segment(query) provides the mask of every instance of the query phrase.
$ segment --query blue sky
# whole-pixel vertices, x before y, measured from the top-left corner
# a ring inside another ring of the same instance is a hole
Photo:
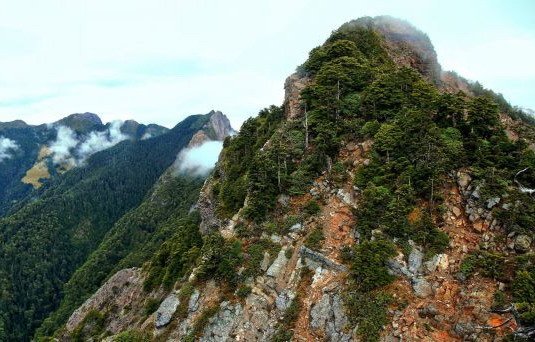
[[[132,118],[145,123],[152,122],[172,126],[188,115],[218,109],[226,113],[235,127],[267,105],[282,103],[284,79],[306,58],[309,50],[323,42],[333,30],[345,22],[363,16],[390,15],[408,20],[430,36],[444,69],[451,70],[504,94],[512,104],[535,108],[535,0],[501,1],[431,1],[427,0],[403,1],[307,1],[299,0],[245,1],[182,1],[174,0],[54,1],[0,0],[0,121],[22,119],[33,124],[54,121],[70,113],[90,111],[99,114],[105,121]]]

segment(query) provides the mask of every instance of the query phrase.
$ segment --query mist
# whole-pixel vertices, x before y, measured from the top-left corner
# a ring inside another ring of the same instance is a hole
[[[128,139],[128,136],[122,133],[120,130],[122,123],[121,121],[113,121],[107,131],[91,132],[85,141],[81,142],[80,146],[77,149],[77,154],[81,162],[85,161],[89,156],[95,153],[111,147],[124,140]]]
[[[78,142],[75,132],[71,128],[64,126],[58,126],[57,129],[57,135],[56,140],[51,143],[49,147],[52,155],[52,159],[55,164],[68,164],[72,166],[76,165],[76,161],[72,154],[71,155],[71,150],[77,146]]]
[[[93,154],[111,147],[124,140],[128,139],[128,136],[122,133],[120,129],[122,125],[122,121],[114,121],[106,131],[94,131],[86,136],[78,137],[74,131],[70,128],[65,126],[58,126],[56,140],[51,143],[49,147],[52,154],[52,159],[55,164],[68,164],[71,166],[78,166],[84,163],[87,158]]]
[[[19,147],[17,143],[13,140],[10,139],[3,136],[0,136],[0,162],[1,162],[6,159],[8,159],[12,157],[12,152],[16,151]]]
[[[219,141],[208,141],[199,146],[185,149],[181,151],[178,155],[174,165],[176,172],[180,174],[189,174],[195,176],[205,176],[212,170],[216,163],[223,146],[223,143]]]

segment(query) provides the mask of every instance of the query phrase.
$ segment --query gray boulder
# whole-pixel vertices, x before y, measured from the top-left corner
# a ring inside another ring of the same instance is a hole
[[[178,298],[175,294],[171,294],[167,296],[161,304],[156,312],[156,316],[155,323],[156,328],[160,328],[165,326],[171,321],[172,317],[176,310],[180,302]]]

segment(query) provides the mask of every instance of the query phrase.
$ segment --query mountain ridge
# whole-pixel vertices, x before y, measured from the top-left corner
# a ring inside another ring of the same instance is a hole
[[[177,235],[202,234],[202,243],[182,244],[178,236],[167,241],[142,268],[126,268],[117,272],[78,309],[55,335],[61,340],[88,338],[206,341],[259,340],[397,341],[401,340],[480,341],[504,340],[507,336],[526,337],[532,330],[534,261],[532,244],[535,207],[529,197],[516,184],[519,170],[534,167],[533,123],[498,94],[453,74],[442,72],[428,37],[405,22],[388,17],[366,18],[342,25],[286,80],[284,104],[264,109],[245,122],[237,135],[226,139],[216,167],[204,184],[197,201],[198,221],[177,231]],[[117,315],[114,307],[132,308]]]

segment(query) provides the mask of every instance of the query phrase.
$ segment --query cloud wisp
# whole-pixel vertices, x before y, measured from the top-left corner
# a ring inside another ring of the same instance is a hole
[[[120,129],[122,125],[122,121],[113,121],[108,130],[99,132],[95,131],[91,132],[86,140],[81,143],[77,149],[77,153],[83,162],[86,158],[95,153],[111,147],[124,140],[128,139],[128,136],[122,133]]]
[[[19,149],[19,147],[17,143],[13,140],[5,137],[4,136],[0,136],[0,162],[2,162],[6,159],[8,159],[12,157],[12,153]]]
[[[84,163],[88,157],[95,153],[111,147],[124,140],[130,138],[122,133],[120,129],[122,125],[122,121],[114,121],[106,131],[94,131],[85,136],[79,138],[71,128],[64,126],[57,126],[57,137],[49,146],[52,155],[52,159],[55,164],[66,164],[70,166],[78,166]]]
[[[212,170],[216,163],[223,146],[223,143],[219,141],[207,141],[201,145],[184,149],[179,153],[173,166],[176,174],[188,174],[194,176],[205,176]]]

